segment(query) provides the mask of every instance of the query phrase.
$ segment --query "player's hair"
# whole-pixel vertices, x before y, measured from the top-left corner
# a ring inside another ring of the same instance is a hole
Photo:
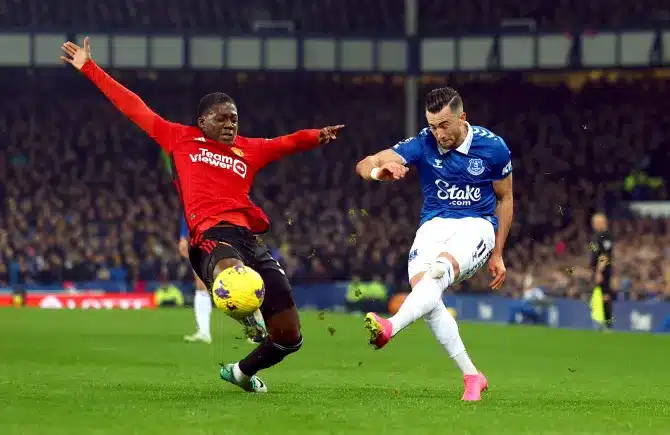
[[[438,113],[446,106],[449,106],[450,110],[458,116],[463,109],[463,102],[458,92],[454,89],[450,87],[443,87],[432,90],[427,96],[426,99],[425,107],[428,112],[433,114]]]
[[[222,104],[231,103],[235,105],[233,98],[226,94],[221,92],[216,92],[205,95],[200,101],[198,105],[197,112],[197,116],[198,118],[202,116],[214,106],[218,104]]]

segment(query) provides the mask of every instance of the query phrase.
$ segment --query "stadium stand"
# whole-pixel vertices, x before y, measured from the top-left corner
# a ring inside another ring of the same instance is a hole
[[[76,28],[80,31],[144,30],[150,29],[155,32],[190,32],[194,29],[201,33],[220,33],[224,27],[227,33],[258,31],[262,29],[332,35],[337,34],[404,34],[404,0],[278,0],[271,2],[256,0],[241,2],[230,0],[197,0],[186,2],[178,0],[100,0],[45,2],[34,0],[0,0],[0,24],[4,29],[28,27],[35,29],[66,29]],[[670,8],[662,2],[647,0],[632,2],[621,0],[596,0],[585,2],[578,0],[558,0],[549,2],[540,0],[503,0],[475,2],[460,0],[446,2],[419,0],[418,4],[420,24],[419,32],[425,35],[438,36],[456,32],[493,31],[501,27],[520,25],[543,30],[563,31],[575,27],[595,30],[628,26],[651,25],[666,22],[670,19]]]
[[[651,0],[632,2],[624,0],[597,0],[586,2],[575,0],[558,0],[549,2],[540,0],[519,1],[515,0],[491,0],[480,2],[472,2],[465,0],[457,0],[452,2],[419,1],[420,30],[424,35],[439,36],[466,31],[471,32],[475,31],[492,32],[504,27],[522,26],[527,28],[548,31],[568,31],[573,28],[596,30],[626,27],[631,27],[666,22],[670,19],[670,6]]]
[[[404,0],[368,0],[364,1],[348,0],[277,0],[272,2],[252,0],[242,2],[231,0],[197,0],[186,2],[178,0],[127,0],[119,2],[115,0],[85,1],[83,7],[80,1],[51,2],[0,0],[0,24],[4,29],[24,27],[51,29],[67,29],[76,28],[80,31],[92,31],[129,30],[163,32],[192,32],[194,28],[201,33],[220,33],[224,28],[226,33],[249,32],[266,28],[277,30],[327,34],[331,36],[337,32],[350,34],[363,33],[368,34],[403,33],[404,19]]]
[[[45,283],[99,279],[124,281],[151,280],[164,273],[173,280],[191,280],[188,265],[177,256],[176,239],[179,208],[177,196],[158,155],[159,148],[119,114],[87,81],[75,75],[52,77],[55,72],[44,71],[9,78],[12,95],[0,102],[0,131],[9,144],[0,154],[0,192],[5,202],[0,219],[0,281],[8,281],[12,262],[22,283]],[[588,281],[588,215],[597,208],[606,209],[616,218],[612,228],[618,241],[615,254],[618,285],[632,299],[656,296],[670,287],[670,221],[634,219],[615,206],[630,193],[622,192],[624,178],[638,166],[666,178],[669,101],[654,97],[665,92],[666,82],[650,80],[632,83],[590,82],[580,89],[532,84],[515,78],[493,83],[465,83],[458,86],[464,96],[469,119],[504,136],[514,155],[516,218],[506,255],[510,273],[507,289],[518,289],[527,271],[556,294],[578,295]],[[239,100],[242,135],[271,136],[301,128],[339,123],[348,125],[344,137],[332,145],[273,164],[258,176],[252,197],[270,215],[274,229],[263,238],[273,247],[294,283],[319,283],[356,277],[381,279],[402,288],[406,286],[406,254],[413,238],[421,202],[414,177],[397,184],[366,183],[356,177],[353,168],[358,158],[403,139],[404,99],[402,87],[390,80],[361,85],[352,78],[326,75],[259,75],[171,72],[149,77],[127,72],[118,78],[141,96],[159,113],[174,121],[192,123],[198,96],[216,90],[226,90]],[[483,270],[462,291],[486,290],[488,277]],[[638,193],[648,199],[668,199],[668,179],[659,189]]]

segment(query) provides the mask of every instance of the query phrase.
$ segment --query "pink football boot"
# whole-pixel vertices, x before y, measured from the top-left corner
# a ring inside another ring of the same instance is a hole
[[[383,348],[392,338],[392,325],[390,321],[381,317],[375,313],[368,313],[365,317],[365,326],[370,333],[370,338],[369,342],[377,349]]]
[[[465,390],[461,400],[466,401],[477,401],[481,400],[481,393],[488,389],[488,382],[486,377],[481,373],[473,375],[464,375],[464,382]]]

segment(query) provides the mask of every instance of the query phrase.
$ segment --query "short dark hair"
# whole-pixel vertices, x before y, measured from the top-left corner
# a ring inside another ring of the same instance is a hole
[[[434,114],[439,113],[447,104],[452,112],[456,112],[463,109],[463,102],[458,92],[454,89],[450,87],[443,87],[432,90],[427,96],[426,99],[425,107],[428,112]]]
[[[216,92],[205,95],[200,101],[198,105],[197,112],[197,117],[199,118],[202,116],[214,106],[218,104],[223,104],[230,103],[235,105],[233,98],[226,94],[221,92]]]

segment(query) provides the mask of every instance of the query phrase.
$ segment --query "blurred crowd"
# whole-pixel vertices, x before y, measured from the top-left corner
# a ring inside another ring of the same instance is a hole
[[[66,28],[75,28],[81,32],[121,30],[190,31],[197,28],[200,33],[220,33],[224,27],[226,33],[258,31],[265,29],[332,35],[337,33],[386,35],[403,35],[405,27],[405,0],[249,0],[242,2],[231,0],[77,0],[54,1],[32,0],[0,0],[0,24],[4,29],[24,27],[59,30]],[[626,0],[487,0],[476,2],[465,0],[442,1],[416,0],[419,30],[424,35],[439,36],[455,32],[494,31],[501,27],[521,25],[535,29],[561,31],[576,27],[592,29],[660,24],[670,19],[670,6],[665,2],[653,0],[640,0],[633,2]]]
[[[69,70],[61,74],[45,71],[2,78],[7,95],[0,103],[0,132],[8,145],[0,148],[0,197],[4,203],[0,217],[0,285],[10,279],[12,266],[21,284],[103,280],[192,279],[188,264],[177,251],[178,222],[181,211],[177,195],[154,143],[114,109],[87,80]],[[597,209],[609,212],[615,239],[614,266],[616,286],[633,299],[670,291],[670,221],[634,218],[617,207],[633,193],[623,191],[623,179],[636,168],[667,177],[670,110],[666,82],[653,80],[614,83],[590,82],[577,90],[560,84],[542,85],[513,78],[452,84],[461,91],[469,121],[503,135],[513,154],[516,212],[505,258],[509,272],[506,291],[517,291],[528,273],[552,294],[576,296],[588,288],[590,279],[589,262],[590,215]],[[406,262],[422,203],[415,173],[399,183],[367,183],[355,176],[354,165],[362,157],[404,139],[404,89],[398,80],[344,77],[328,75],[238,74],[170,72],[158,76],[127,73],[116,76],[165,118],[182,123],[194,123],[197,100],[205,93],[222,89],[238,100],[242,135],[270,137],[302,128],[347,124],[341,139],[325,147],[272,164],[257,177],[252,197],[271,217],[272,231],[261,238],[271,247],[295,284],[355,279],[380,280],[402,290],[407,287]],[[458,289],[462,291],[487,290],[489,276],[484,270]],[[644,198],[668,200],[668,180]],[[421,95],[435,86],[422,84]]]

